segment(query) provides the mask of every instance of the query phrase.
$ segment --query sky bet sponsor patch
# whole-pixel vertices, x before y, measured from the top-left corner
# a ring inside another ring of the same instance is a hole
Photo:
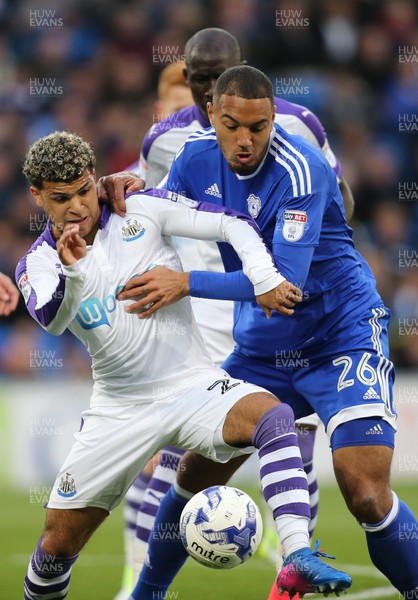
[[[26,303],[28,302],[31,292],[31,286],[29,282],[29,278],[27,273],[24,273],[21,277],[18,282],[18,286],[24,297]]]
[[[284,239],[290,242],[299,241],[302,237],[304,233],[308,218],[307,217],[307,213],[303,211],[291,210],[286,210],[283,215],[283,231],[282,231]]]

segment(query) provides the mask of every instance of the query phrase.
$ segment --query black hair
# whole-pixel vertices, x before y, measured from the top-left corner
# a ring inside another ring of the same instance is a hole
[[[228,69],[222,73],[218,79],[214,90],[213,99],[214,105],[222,95],[227,95],[236,96],[247,99],[254,99],[269,98],[272,104],[274,103],[273,87],[268,77],[261,71],[253,67],[245,65],[239,65]]]

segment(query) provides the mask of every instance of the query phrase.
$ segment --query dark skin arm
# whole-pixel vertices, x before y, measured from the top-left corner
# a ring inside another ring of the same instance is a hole
[[[346,217],[347,223],[351,221],[354,212],[355,204],[354,198],[351,190],[345,178],[343,177],[339,185],[340,190],[343,198]]]
[[[162,266],[158,266],[128,281],[124,289],[118,296],[118,300],[135,300],[125,309],[129,313],[139,313],[140,318],[147,318],[161,308],[174,303],[184,297],[189,295],[189,273],[175,271]],[[273,309],[284,315],[289,316],[293,314],[295,305],[302,301],[302,292],[286,280],[277,287],[264,294],[257,296],[256,301],[269,319]]]

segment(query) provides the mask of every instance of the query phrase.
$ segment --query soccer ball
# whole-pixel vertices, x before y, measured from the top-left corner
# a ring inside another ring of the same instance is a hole
[[[239,489],[227,486],[214,486],[204,490],[193,496],[183,509],[180,519],[180,533],[181,539],[188,553],[198,562],[209,567],[219,569],[227,569],[235,567],[249,559],[257,549],[262,539],[263,525],[259,508],[247,494]]]

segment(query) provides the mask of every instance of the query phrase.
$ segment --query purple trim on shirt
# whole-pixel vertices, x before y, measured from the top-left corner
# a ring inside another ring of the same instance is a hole
[[[284,114],[296,116],[298,118],[309,128],[317,140],[321,149],[326,141],[326,133],[320,121],[307,107],[289,102],[281,98],[275,98],[276,113],[280,114]],[[309,111],[304,115],[304,111]]]
[[[100,229],[104,229],[106,226],[112,214],[112,212],[111,207],[107,204],[103,204],[101,207],[101,214],[100,221],[99,225]]]
[[[292,103],[281,98],[274,98],[274,102],[276,107],[276,113],[278,114],[293,115],[300,119],[310,130],[316,139],[321,150],[328,140],[326,132],[322,124],[316,115],[313,113],[305,106]],[[343,172],[342,165],[336,156],[336,163],[333,169],[337,176],[341,179]],[[306,111],[306,114],[302,114]]]
[[[38,301],[35,290],[32,288],[27,304],[28,311],[42,326],[46,327],[55,318],[64,297],[65,291],[65,276],[59,272],[59,283],[49,302],[37,310],[36,306]],[[22,259],[18,263],[15,274],[17,284],[20,279],[27,271],[27,257],[34,252],[45,242],[51,247],[56,248],[56,243],[52,235],[50,228],[49,220],[45,229]],[[56,265],[60,266],[59,261]]]
[[[27,269],[27,259],[28,255],[35,251],[37,247],[42,245],[45,241],[46,243],[56,249],[56,244],[54,238],[53,238],[49,228],[50,222],[48,221],[45,229],[41,235],[37,239],[28,251],[20,261],[19,261],[15,271],[15,278],[17,285],[20,279]]]
[[[37,300],[36,293],[32,290],[27,306],[29,311],[42,326],[47,327],[53,320],[56,316],[64,298],[66,278],[61,272],[59,275],[59,283],[50,300],[43,307],[36,309]]]
[[[197,120],[203,128],[209,127],[210,125],[209,121],[203,117],[202,113],[196,105],[192,105],[179,110],[170,115],[165,119],[154,125],[149,129],[144,138],[141,151],[146,161],[153,142],[161,135],[172,129],[180,129],[189,126],[193,121]]]
[[[66,276],[62,273],[58,271],[59,283],[50,300],[42,307],[37,309],[36,307],[38,300],[35,290],[32,288],[27,304],[27,308],[30,313],[42,326],[47,327],[54,319],[61,305],[65,295]],[[27,271],[27,257],[34,252],[45,242],[56,250],[56,242],[52,234],[51,227],[51,221],[48,219],[45,229],[18,264],[16,268],[15,275],[16,282],[18,283],[20,279]],[[102,229],[106,227],[112,213],[110,206],[104,204],[101,208],[101,214],[99,226]],[[57,257],[57,270],[62,266]]]

